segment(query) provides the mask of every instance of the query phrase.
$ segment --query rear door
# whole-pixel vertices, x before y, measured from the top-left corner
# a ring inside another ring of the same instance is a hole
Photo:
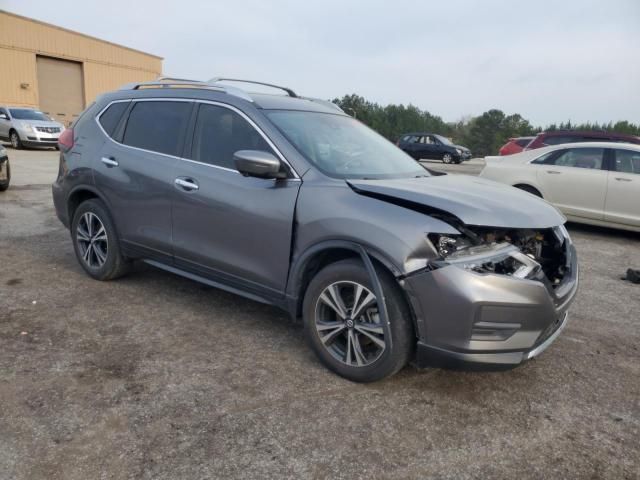
[[[171,240],[171,194],[173,190],[173,169],[184,144],[184,138],[193,103],[189,101],[149,100],[132,101],[122,119],[117,114],[124,107],[118,103],[114,103],[100,115],[99,121],[103,130],[111,139],[104,143],[94,170],[96,184],[108,202],[124,247],[140,255],[169,263],[172,261]]]
[[[419,159],[420,155],[419,148],[420,146],[418,142],[421,136],[413,135],[408,135],[403,138],[401,142],[401,148],[415,159]]]
[[[199,105],[193,130],[191,146],[186,153],[187,158],[178,162],[172,168],[173,240],[176,266],[262,297],[282,296],[288,273],[295,204],[301,181],[290,171],[290,178],[280,180],[245,177],[236,170],[232,155],[239,150],[256,150],[267,151],[283,159],[270,142],[241,111],[224,104],[203,103]]]
[[[632,226],[640,227],[640,152],[635,150],[615,149],[613,152],[612,165],[608,175],[608,186],[605,207],[605,220]]]
[[[600,220],[604,219],[604,209],[607,186],[607,172],[604,168],[604,148],[575,147],[561,150],[555,155],[549,156],[539,168],[537,173],[538,181],[544,192],[545,198],[556,206],[563,212],[569,215]]]

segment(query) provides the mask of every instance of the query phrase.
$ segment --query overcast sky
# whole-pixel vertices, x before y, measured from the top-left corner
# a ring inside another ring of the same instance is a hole
[[[640,123],[640,0],[519,1],[515,0],[455,1],[370,1],[186,0],[168,2],[135,0],[70,1],[0,0],[0,8],[165,57],[164,74],[197,79],[224,76],[258,79],[288,85],[303,95],[331,98],[354,92],[378,103],[411,103],[451,122],[496,107],[508,113],[518,112],[536,124],[564,121],[604,121],[624,119]]]

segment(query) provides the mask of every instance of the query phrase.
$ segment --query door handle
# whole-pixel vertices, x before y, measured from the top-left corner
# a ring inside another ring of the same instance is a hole
[[[550,174],[561,174],[561,172],[552,170],[547,170],[547,173]]]
[[[199,188],[198,184],[193,180],[191,179],[178,177],[174,181],[174,183],[186,191],[191,191],[198,190]]]
[[[629,182],[633,181],[631,179],[622,177],[615,177],[615,180],[620,181]]]
[[[106,165],[110,168],[112,167],[116,167],[120,164],[113,158],[109,157],[102,157],[101,160],[102,163]]]

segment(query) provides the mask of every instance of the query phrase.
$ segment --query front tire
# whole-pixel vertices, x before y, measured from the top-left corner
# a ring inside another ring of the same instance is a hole
[[[104,203],[97,199],[91,199],[82,203],[75,211],[71,227],[71,233],[76,256],[82,267],[88,275],[95,279],[103,281],[114,279],[123,275],[129,270],[130,262],[122,255],[116,231],[112,221]]]
[[[6,191],[9,187],[11,176],[11,172],[9,160],[7,159],[5,163],[4,167],[0,167],[0,171],[2,168],[6,168],[5,173],[3,176],[4,178],[0,180],[0,192],[2,191]]]
[[[384,292],[389,320],[388,328],[383,327],[378,311],[378,302],[366,268],[359,260],[348,259],[328,265],[313,278],[305,294],[303,305],[303,318],[307,340],[322,363],[335,373],[354,382],[373,382],[395,374],[406,365],[414,351],[415,339],[410,312],[401,290],[395,280],[387,271],[376,269]]]
[[[453,158],[451,154],[447,153],[444,153],[442,159],[443,163],[447,164],[451,164],[453,162]]]
[[[18,134],[14,129],[10,133],[10,142],[12,147],[17,150],[23,148],[23,145],[21,140]]]

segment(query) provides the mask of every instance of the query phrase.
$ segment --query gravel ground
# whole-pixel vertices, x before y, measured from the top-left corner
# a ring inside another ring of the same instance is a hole
[[[353,384],[324,370],[305,345],[301,326],[278,310],[144,266],[122,280],[104,283],[90,280],[76,263],[68,233],[55,218],[49,186],[58,168],[55,151],[10,152],[15,182],[0,198],[0,479],[55,479],[356,478],[522,478],[640,478],[640,288],[618,278],[629,265],[640,266],[640,235],[569,225],[580,256],[582,282],[567,329],[543,355],[517,369],[491,373],[407,368],[387,381],[366,385]],[[476,170],[478,162],[446,168]]]

